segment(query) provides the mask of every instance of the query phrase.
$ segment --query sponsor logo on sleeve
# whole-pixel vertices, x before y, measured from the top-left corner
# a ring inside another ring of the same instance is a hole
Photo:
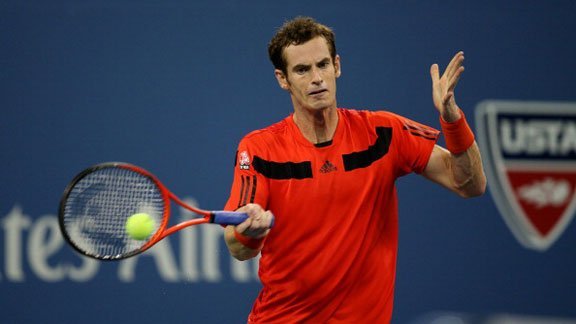
[[[250,164],[251,162],[250,157],[247,151],[243,151],[239,153],[239,168],[242,170],[249,170],[250,168]]]

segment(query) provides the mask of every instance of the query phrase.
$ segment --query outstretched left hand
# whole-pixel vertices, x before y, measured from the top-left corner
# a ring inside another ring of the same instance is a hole
[[[461,50],[451,60],[440,78],[438,64],[433,64],[430,69],[430,72],[432,80],[433,92],[432,90],[434,104],[443,119],[448,122],[452,122],[460,118],[460,112],[455,100],[454,90],[464,70],[463,64],[464,58],[464,54]]]

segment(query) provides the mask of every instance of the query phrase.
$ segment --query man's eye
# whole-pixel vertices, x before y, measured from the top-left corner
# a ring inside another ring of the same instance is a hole
[[[303,67],[301,68],[296,69],[296,73],[301,74],[303,74],[307,72],[307,68]]]

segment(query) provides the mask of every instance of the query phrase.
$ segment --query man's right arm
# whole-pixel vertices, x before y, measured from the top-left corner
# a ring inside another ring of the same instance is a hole
[[[259,204],[248,204],[236,210],[238,212],[244,212],[249,216],[244,222],[235,226],[232,225],[226,226],[224,235],[226,244],[231,255],[235,258],[241,261],[251,259],[259,254],[264,244],[265,239],[269,232],[273,217],[271,211],[265,211]]]

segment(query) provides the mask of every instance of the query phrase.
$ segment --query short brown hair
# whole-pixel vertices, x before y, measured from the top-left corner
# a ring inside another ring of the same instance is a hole
[[[279,29],[268,45],[268,53],[274,67],[286,73],[286,62],[283,55],[284,49],[291,45],[299,45],[319,36],[323,37],[327,42],[333,62],[336,56],[335,36],[331,28],[319,23],[312,18],[300,16],[284,23]]]

